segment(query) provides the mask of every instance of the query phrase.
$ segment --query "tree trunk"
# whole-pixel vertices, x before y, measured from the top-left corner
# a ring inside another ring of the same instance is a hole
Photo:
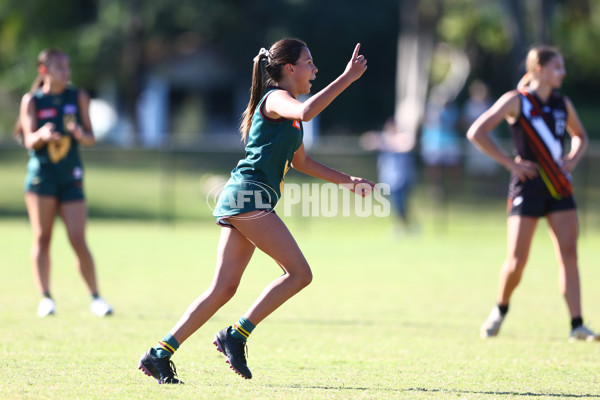
[[[406,134],[409,142],[408,148],[412,149],[415,145],[419,128],[423,117],[429,80],[429,69],[435,41],[434,32],[441,8],[441,1],[437,0],[437,7],[431,7],[424,11],[435,10],[433,15],[422,11],[419,6],[419,2],[411,0],[400,0],[400,26],[398,38],[396,81],[395,119],[398,130]]]
[[[122,59],[122,83],[124,102],[124,107],[127,118],[130,119],[133,128],[134,142],[136,145],[140,145],[140,132],[136,109],[138,96],[140,92],[140,82],[142,67],[142,24],[140,14],[140,0],[128,0],[126,4],[126,17],[124,29],[124,39]]]

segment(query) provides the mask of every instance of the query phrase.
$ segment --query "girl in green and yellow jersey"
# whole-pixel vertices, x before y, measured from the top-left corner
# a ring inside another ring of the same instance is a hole
[[[99,296],[93,259],[86,243],[85,230],[87,211],[83,190],[83,170],[78,150],[79,145],[92,146],[95,142],[89,115],[89,97],[87,93],[69,85],[71,71],[69,57],[59,49],[45,49],[38,57],[38,76],[29,92],[24,95],[21,103],[19,117],[15,131],[29,152],[25,190],[25,200],[33,233],[32,260],[34,273],[39,290],[43,296],[38,306],[38,315],[44,317],[55,313],[55,304],[50,294],[50,262],[49,247],[55,217],[58,213],[64,222],[72,246],[76,254],[78,267],[92,298],[90,309],[95,315],[104,316],[112,313],[111,307]]]
[[[170,356],[221,307],[231,299],[256,248],[271,256],[285,273],[267,286],[257,300],[237,322],[216,334],[214,343],[225,356],[232,369],[246,379],[250,379],[252,375],[246,363],[244,351],[246,340],[256,325],[311,282],[312,274],[309,265],[289,230],[273,210],[281,194],[285,173],[291,167],[312,176],[338,184],[344,184],[360,195],[369,194],[374,184],[364,179],[350,176],[321,164],[306,154],[302,141],[303,133],[302,122],[311,120],[327,107],[337,96],[364,73],[367,67],[365,57],[359,54],[360,44],[357,45],[343,73],[325,88],[303,103],[297,100],[299,95],[308,93],[318,70],[305,43],[296,39],[284,39],[273,44],[269,50],[262,49],[254,59],[252,88],[249,104],[244,114],[240,130],[246,143],[246,155],[237,165],[220,196],[213,214],[222,228],[218,247],[216,272],[211,286],[195,300],[167,335],[141,357],[139,368],[162,383],[178,383]],[[263,70],[267,76],[266,83],[263,77]]]

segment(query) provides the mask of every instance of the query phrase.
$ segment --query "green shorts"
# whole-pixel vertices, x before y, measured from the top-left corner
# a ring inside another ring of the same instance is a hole
[[[66,181],[59,182],[59,180],[51,174],[46,174],[41,176],[39,175],[27,176],[25,184],[25,192],[32,192],[40,195],[56,197],[59,203],[65,202],[76,201],[85,199],[83,188],[83,183],[82,179],[73,179]]]
[[[261,182],[249,180],[243,181],[235,181],[230,179],[224,187],[219,195],[214,208],[213,214],[217,219],[218,224],[220,219],[238,215],[254,211],[272,212],[276,205],[279,198],[279,194],[267,184]]]

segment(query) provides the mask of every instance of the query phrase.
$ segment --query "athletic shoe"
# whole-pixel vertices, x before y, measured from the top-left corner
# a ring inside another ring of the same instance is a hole
[[[573,341],[579,340],[592,341],[600,341],[600,336],[596,334],[588,328],[582,325],[573,329],[570,334],[570,340]]]
[[[109,315],[111,315],[113,312],[112,308],[105,301],[105,300],[100,297],[96,298],[91,302],[90,307],[91,312],[97,316],[102,317]]]
[[[160,358],[152,354],[153,350],[151,347],[140,359],[138,369],[142,370],[146,375],[154,377],[158,382],[160,384],[181,384],[185,383],[174,377],[178,375],[177,374],[174,363],[167,357]]]
[[[45,317],[50,315],[54,315],[56,306],[55,307],[55,303],[51,298],[47,297],[43,297],[45,298],[42,298],[38,305],[37,314],[38,312],[39,317]]]
[[[483,339],[497,336],[504,318],[501,314],[497,306],[495,306],[490,313],[488,317],[481,326],[480,335]]]
[[[231,369],[246,379],[252,379],[252,374],[247,365],[245,353],[246,347],[246,342],[240,339],[234,338],[230,333],[231,326],[220,331],[215,335],[215,339],[213,343],[217,348],[217,350],[224,354],[226,358],[226,362],[230,364]]]

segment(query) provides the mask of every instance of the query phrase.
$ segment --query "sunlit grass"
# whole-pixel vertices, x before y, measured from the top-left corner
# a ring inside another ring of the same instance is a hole
[[[395,236],[389,221],[372,218],[307,219],[290,218],[288,222],[313,269],[315,278],[312,284],[262,323],[249,341],[249,363],[255,377],[247,382],[231,372],[211,344],[213,333],[236,320],[269,281],[280,274],[279,268],[261,252],[255,255],[233,300],[183,345],[174,358],[183,387],[162,387],[136,369],[139,356],[169,330],[186,307],[211,282],[219,227],[211,223],[165,224],[129,221],[91,220],[88,237],[97,261],[101,290],[117,311],[112,318],[100,319],[88,312],[88,298],[75,267],[62,225],[58,224],[53,243],[53,293],[58,305],[57,316],[40,320],[35,313],[37,300],[28,260],[29,228],[23,219],[2,220],[0,231],[5,245],[1,258],[2,286],[0,324],[3,330],[0,397],[12,399],[122,399],[141,398],[174,399],[243,397],[261,399],[414,399],[595,398],[600,397],[600,384],[596,371],[600,348],[596,343],[568,343],[568,316],[556,285],[556,266],[550,240],[540,227],[523,283],[515,295],[511,312],[497,340],[480,341],[477,329],[493,304],[498,270],[504,253],[504,226],[500,224],[479,229],[476,218],[464,218],[441,233],[425,223],[420,234]],[[600,280],[600,272],[593,267],[600,256],[596,234],[585,234],[580,245],[585,317],[592,326],[599,329],[596,286]]]

